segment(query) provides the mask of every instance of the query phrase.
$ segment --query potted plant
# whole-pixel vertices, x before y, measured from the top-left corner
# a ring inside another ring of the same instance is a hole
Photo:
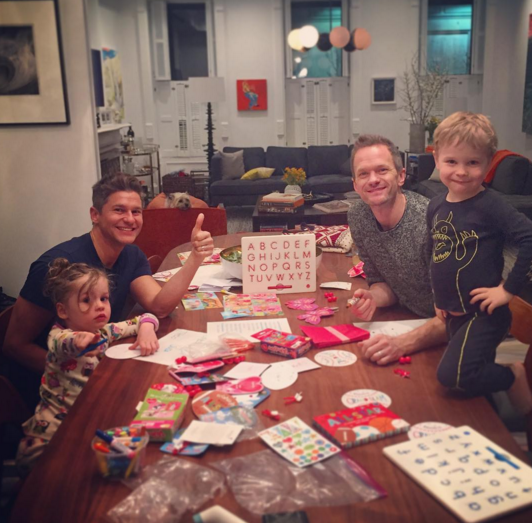
[[[425,135],[429,121],[432,117],[431,115],[434,109],[434,104],[440,95],[447,80],[447,76],[439,67],[432,67],[429,69],[424,65],[420,64],[419,55],[416,54],[412,59],[410,65],[404,72],[402,76],[402,85],[399,89],[400,96],[405,105],[401,108],[408,110],[410,114],[410,152],[421,153],[425,151]]]
[[[433,145],[434,133],[436,129],[441,122],[441,119],[435,116],[431,116],[425,125],[425,129],[428,133],[428,142],[427,152],[431,152],[432,151],[428,151],[429,149],[433,150]]]
[[[293,168],[285,167],[282,179],[287,185],[284,192],[287,193],[302,193],[301,186],[306,183],[306,175],[305,171],[301,168]]]

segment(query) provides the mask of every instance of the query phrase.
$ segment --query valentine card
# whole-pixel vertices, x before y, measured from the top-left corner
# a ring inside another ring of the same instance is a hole
[[[330,442],[324,437],[319,434],[297,417],[295,417],[284,422],[258,433],[262,440],[281,456],[298,467],[303,467],[314,464],[340,452],[340,448]]]
[[[251,377],[239,380],[229,381],[222,383],[216,384],[216,390],[219,390],[228,394],[236,395],[245,394],[255,393],[259,392],[263,389],[263,385],[260,377]]]
[[[203,363],[193,365],[183,364],[174,366],[173,371],[178,374],[183,373],[196,373],[209,372],[213,370],[224,366],[224,362],[220,360],[214,360]]]
[[[162,452],[174,455],[177,454],[177,455],[196,456],[203,454],[209,445],[205,444],[201,444],[187,443],[178,450],[176,450],[175,443],[179,441],[185,429],[179,429],[174,435],[173,440],[162,445],[160,449]]]
[[[235,398],[238,404],[243,407],[250,408],[254,408],[265,400],[270,396],[270,392],[266,387],[261,391],[256,393],[248,394],[241,394],[236,396]]]

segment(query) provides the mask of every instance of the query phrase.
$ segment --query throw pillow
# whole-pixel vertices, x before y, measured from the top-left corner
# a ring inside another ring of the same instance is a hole
[[[435,167],[429,179],[430,181],[434,181],[441,182],[440,173],[438,169],[436,168]]]
[[[259,168],[252,169],[246,172],[240,179],[247,180],[253,180],[270,178],[275,170],[274,168],[258,167]]]
[[[228,153],[220,152],[219,154],[222,160],[222,179],[227,180],[236,179],[240,179],[245,172],[244,162],[243,157],[243,150],[232,153]]]

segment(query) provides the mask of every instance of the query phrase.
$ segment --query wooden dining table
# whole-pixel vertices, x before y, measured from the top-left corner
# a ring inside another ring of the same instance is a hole
[[[165,366],[133,360],[117,360],[104,358],[96,369],[65,420],[24,484],[12,513],[12,522],[84,523],[104,521],[107,513],[132,492],[120,482],[100,477],[91,446],[95,430],[128,425],[135,415],[137,405],[152,384],[172,381]],[[525,462],[526,457],[485,398],[466,398],[446,390],[436,381],[436,369],[444,347],[436,347],[414,354],[409,368],[411,379],[404,379],[392,372],[398,365],[379,366],[364,358],[357,344],[347,344],[337,348],[352,352],[359,358],[355,364],[345,367],[327,367],[300,374],[295,384],[281,391],[272,391],[271,395],[258,409],[278,410],[284,421],[296,415],[310,425],[314,416],[343,408],[341,397],[345,392],[355,389],[374,389],[388,394],[392,400],[391,409],[412,425],[422,422],[441,422],[456,426],[468,425]],[[383,447],[408,440],[406,433],[353,448],[347,452],[388,492],[385,498],[336,507],[305,507],[310,523],[361,522],[452,522],[458,520],[447,509],[384,456]],[[317,272],[318,290],[313,294],[279,294],[283,309],[293,333],[300,333],[299,311],[285,308],[284,301],[301,297],[315,297],[319,306],[329,305],[318,284],[331,281],[344,281],[353,283],[352,291],[335,290],[338,309],[334,316],[322,319],[322,327],[356,322],[346,304],[354,289],[366,285],[362,277],[350,278],[347,273],[352,264],[351,258],[343,254],[325,253]],[[160,322],[159,337],[177,328],[206,332],[206,322],[223,321],[218,309],[185,312],[180,305],[171,315]],[[175,457],[207,466],[219,460],[259,452],[268,448],[259,437],[224,447],[210,447],[202,457]],[[212,500],[250,523],[261,522],[260,515],[250,513],[239,505],[229,489],[224,495]],[[377,310],[374,320],[385,321],[416,318],[400,307]],[[170,251],[159,270],[166,270],[180,266],[177,253],[191,250],[191,244],[184,244]],[[256,350],[246,353],[248,361],[271,363],[282,358]],[[239,244],[243,234],[214,237],[215,246],[222,248]],[[145,463],[152,464],[161,458],[160,443],[149,443]],[[532,521],[531,508],[504,517],[504,522]],[[281,398],[303,392],[303,401],[286,406]],[[188,405],[183,427],[195,418]],[[262,425],[269,427],[279,422],[261,416]],[[312,359],[318,351],[313,349],[305,355]]]

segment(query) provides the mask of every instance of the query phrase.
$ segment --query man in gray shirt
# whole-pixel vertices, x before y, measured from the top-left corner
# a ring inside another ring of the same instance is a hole
[[[408,333],[395,337],[377,335],[360,344],[364,356],[381,366],[395,361],[400,357],[446,341],[445,325],[435,316],[429,272],[430,252],[426,221],[427,199],[418,194],[401,190],[405,180],[405,171],[397,148],[389,139],[375,135],[362,135],[355,144],[352,155],[352,167],[354,188],[361,198],[349,211],[348,222],[364,268],[369,289],[359,289],[353,294],[359,301],[351,308],[356,317],[370,322],[377,308],[400,304],[421,317],[433,317],[422,326]]]

